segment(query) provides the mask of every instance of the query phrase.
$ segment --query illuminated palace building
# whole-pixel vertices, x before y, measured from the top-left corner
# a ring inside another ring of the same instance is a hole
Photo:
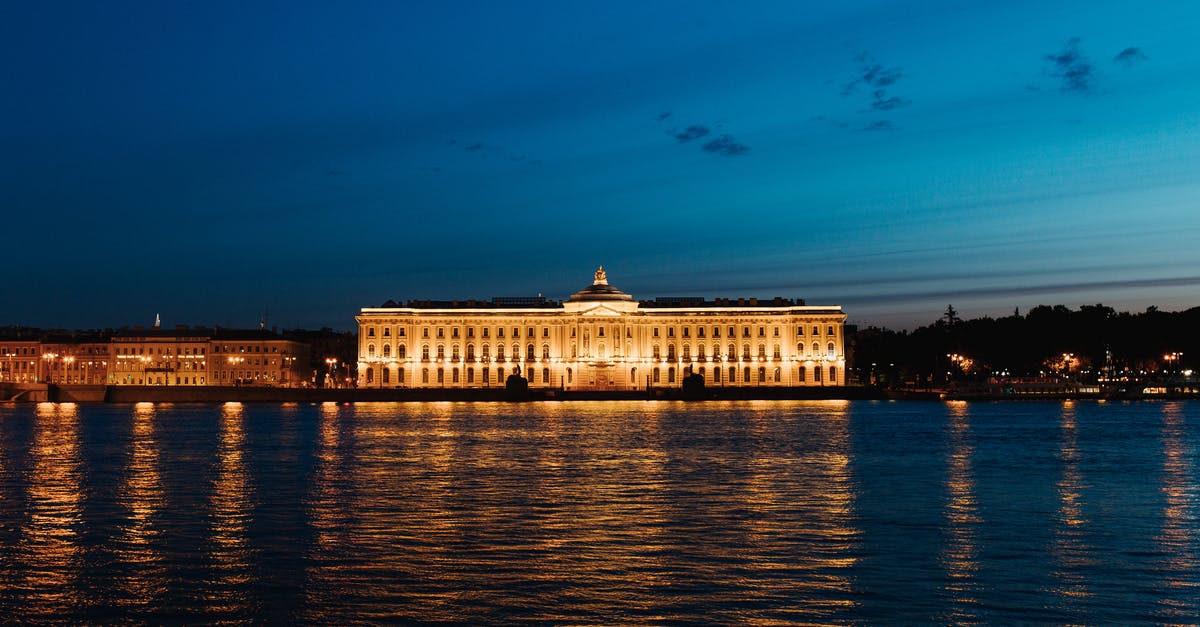
[[[363,387],[478,388],[504,385],[507,375],[521,374],[531,387],[616,390],[678,386],[688,374],[702,375],[706,386],[841,386],[844,375],[843,327],[846,317],[839,306],[804,306],[803,301],[743,299],[662,298],[639,302],[608,283],[603,267],[595,273],[594,282],[562,303],[537,298],[495,298],[490,301],[409,301],[405,307],[390,301],[379,307],[363,308],[359,316],[359,385]]]

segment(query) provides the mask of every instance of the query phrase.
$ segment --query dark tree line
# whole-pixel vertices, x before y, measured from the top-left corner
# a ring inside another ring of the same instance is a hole
[[[1098,304],[1082,306],[1076,311],[1062,305],[1034,307],[1026,315],[961,320],[951,306],[940,320],[912,331],[894,331],[872,327],[858,330],[849,337],[854,356],[853,369],[864,384],[873,378],[878,385],[935,384],[956,378],[981,378],[997,374],[1019,377],[1064,375],[1094,380],[1105,368],[1110,372],[1179,370],[1193,367],[1200,359],[1200,306],[1180,312],[1164,312],[1152,307],[1141,313],[1116,312],[1113,308]]]

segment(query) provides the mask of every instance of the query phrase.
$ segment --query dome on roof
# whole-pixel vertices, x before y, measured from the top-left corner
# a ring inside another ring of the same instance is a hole
[[[632,301],[633,297],[608,284],[607,276],[602,266],[594,273],[594,280],[593,284],[575,293],[568,300],[572,302],[587,301]]]

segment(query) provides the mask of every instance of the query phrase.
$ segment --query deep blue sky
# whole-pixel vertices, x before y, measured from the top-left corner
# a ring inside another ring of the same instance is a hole
[[[605,264],[612,282],[638,298],[673,295],[791,297],[844,306],[853,322],[901,327],[932,321],[952,302],[964,316],[1003,315],[1041,303],[1182,309],[1200,303],[1200,5],[1189,2],[913,2],[507,2],[10,2],[0,3],[0,200],[4,266],[0,324],[83,327],[147,324],[160,312],[165,323],[253,326],[265,310],[271,324],[350,328],[356,310],[391,299],[543,294],[561,298],[589,283],[596,264]]]

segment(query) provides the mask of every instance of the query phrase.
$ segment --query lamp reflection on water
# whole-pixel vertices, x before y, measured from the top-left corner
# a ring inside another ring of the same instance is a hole
[[[159,461],[160,446],[155,434],[157,415],[154,403],[137,403],[133,410],[128,458],[119,492],[119,503],[125,512],[118,525],[118,537],[114,550],[120,562],[120,583],[124,593],[117,601],[122,605],[147,608],[155,606],[158,598],[166,589],[162,556],[158,550],[158,539],[162,532],[154,517],[165,507]]]
[[[243,615],[250,608],[247,587],[252,577],[252,556],[247,540],[247,530],[250,522],[253,488],[247,479],[247,470],[245,459],[244,409],[242,403],[228,402],[221,406],[218,427],[218,442],[215,460],[215,472],[211,490],[211,516],[210,557],[214,564],[214,580],[208,582],[205,599],[213,612],[235,616]]]
[[[1194,551],[1198,510],[1197,504],[1200,494],[1194,473],[1196,460],[1194,450],[1187,442],[1187,428],[1182,404],[1178,402],[1164,403],[1161,433],[1163,458],[1162,489],[1164,500],[1162,529],[1157,538],[1162,553],[1166,556],[1164,565],[1165,585],[1159,616],[1170,622],[1186,622],[1200,616],[1200,567]]]
[[[83,555],[80,538],[82,524],[81,489],[82,473],[80,452],[78,412],[74,403],[40,403],[36,406],[33,439],[30,451],[31,463],[28,482],[29,514],[19,544],[19,551],[24,567],[25,579],[17,584],[21,589],[18,594],[28,615],[45,619],[79,608],[86,600],[79,592],[77,580]]]
[[[964,401],[948,402],[949,453],[946,486],[948,497],[946,507],[945,536],[941,559],[947,578],[945,590],[950,602],[950,621],[955,623],[972,622],[976,619],[974,606],[978,603],[978,585],[976,578],[979,569],[978,540],[979,519],[972,464],[974,452],[971,437],[969,404]]]
[[[1082,457],[1078,443],[1078,429],[1075,402],[1066,400],[1062,406],[1060,417],[1060,446],[1058,454],[1062,468],[1056,488],[1059,503],[1056,517],[1057,522],[1052,551],[1055,562],[1054,576],[1058,585],[1053,592],[1059,603],[1068,607],[1075,602],[1092,596],[1087,584],[1088,579],[1086,571],[1096,563],[1093,549],[1088,544],[1088,521],[1084,514],[1083,482],[1080,464]]]

